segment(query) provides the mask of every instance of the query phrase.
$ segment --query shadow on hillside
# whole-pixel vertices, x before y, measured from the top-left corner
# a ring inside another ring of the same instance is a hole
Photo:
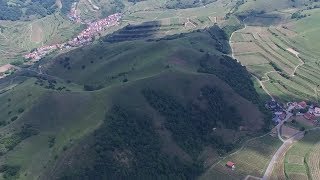
[[[115,32],[110,35],[108,35],[105,37],[103,39],[104,42],[109,42],[113,43],[125,41],[140,40],[140,39],[151,38],[155,35],[160,31],[161,27],[163,27],[159,21],[152,21],[148,22],[145,22],[141,24],[135,25],[130,25],[130,24],[119,30]]]
[[[253,10],[244,14],[238,15],[238,18],[246,24],[250,26],[260,26],[267,27],[273,25],[277,25],[282,21],[283,21],[285,17],[279,14],[270,14],[266,13],[263,11],[255,11]]]

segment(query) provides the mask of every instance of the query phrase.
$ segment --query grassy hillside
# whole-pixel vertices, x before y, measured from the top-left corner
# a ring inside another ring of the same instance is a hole
[[[152,78],[143,79],[133,83],[129,83],[120,88],[111,89],[116,93],[111,95],[113,104],[123,110],[116,112],[110,107],[103,125],[93,134],[96,140],[93,144],[89,143],[89,148],[76,157],[97,156],[92,165],[87,162],[85,166],[72,156],[58,161],[58,165],[64,164],[66,168],[67,162],[72,162],[71,169],[67,170],[62,173],[65,177],[92,176],[104,178],[103,173],[107,173],[111,177],[119,177],[118,173],[107,167],[117,167],[123,178],[130,177],[142,178],[160,176],[171,178],[177,178],[198,176],[203,170],[202,163],[208,159],[213,160],[233,149],[242,138],[249,134],[259,131],[263,124],[263,116],[256,107],[238,95],[227,85],[212,75],[198,75],[179,72],[165,72]],[[208,98],[206,92],[206,86],[210,86],[209,90],[219,94],[223,92],[223,98],[219,101]],[[238,132],[239,125],[253,127],[248,131]],[[222,114],[227,111],[233,108],[234,115],[230,118]],[[253,111],[249,114],[241,107],[250,105]],[[150,170],[145,172],[139,170],[149,166]],[[154,136],[153,141],[143,138]],[[145,144],[145,148],[139,148],[140,143]],[[50,174],[58,174],[60,168]],[[158,154],[162,157],[153,156],[152,153]],[[158,166],[165,168],[160,172]],[[173,163],[175,168],[180,168],[173,171]],[[167,105],[161,105],[164,100]],[[224,103],[226,108],[220,108]],[[138,115],[124,115],[133,113]],[[116,129],[115,133],[109,129]],[[143,118],[134,119],[135,116]],[[136,123],[136,127],[130,127]],[[108,143],[104,143],[107,137]],[[104,149],[110,149],[110,153]],[[217,128],[216,132],[211,130]],[[145,136],[147,132],[151,134]],[[81,147],[76,147],[73,151]],[[202,92],[204,96],[200,97]],[[233,102],[237,102],[236,106]]]
[[[93,45],[74,50],[68,53],[41,61],[43,76],[27,77],[21,82],[12,81],[10,90],[4,89],[0,95],[4,121],[0,131],[4,133],[0,139],[2,155],[0,159],[3,177],[26,179],[49,179],[55,177],[73,177],[86,176],[104,177],[105,173],[113,177],[119,176],[114,169],[105,170],[109,164],[115,165],[124,178],[130,176],[139,178],[157,175],[174,179],[184,177],[197,177],[220,156],[234,150],[243,139],[261,132],[268,124],[263,113],[258,109],[259,97],[253,87],[250,77],[243,67],[224,54],[230,52],[227,35],[218,26],[207,30],[163,38],[158,40],[139,40],[109,43],[101,41]],[[241,82],[247,86],[246,91],[236,84]],[[227,76],[232,70],[237,76]],[[136,171],[148,167],[150,171]],[[249,97],[246,93],[250,93],[254,96]],[[163,169],[158,172],[160,164]],[[237,130],[242,126],[242,131]]]

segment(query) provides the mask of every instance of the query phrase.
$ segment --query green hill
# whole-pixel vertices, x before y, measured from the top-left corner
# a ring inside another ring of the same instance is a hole
[[[3,89],[0,98],[2,115],[0,144],[2,155],[0,159],[3,163],[2,177],[10,178],[31,179],[78,178],[82,177],[103,179],[107,177],[125,179],[129,177],[137,179],[160,177],[171,179],[189,178],[193,179],[201,175],[210,164],[204,163],[208,161],[213,162],[221,156],[237,148],[240,142],[247,137],[263,132],[268,125],[265,114],[259,110],[260,98],[253,86],[251,78],[246,69],[227,55],[230,51],[227,35],[221,29],[216,26],[206,30],[157,39],[125,41],[112,43],[101,41],[93,45],[77,49],[67,53],[44,59],[40,62],[42,75],[26,71],[12,76],[10,90]],[[18,78],[23,74],[24,78]]]

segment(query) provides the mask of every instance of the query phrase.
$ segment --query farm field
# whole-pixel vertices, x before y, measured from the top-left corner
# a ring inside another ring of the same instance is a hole
[[[299,20],[290,20],[289,22],[283,21],[283,23],[279,25],[272,25],[268,27],[254,26],[249,26],[234,33],[231,39],[231,45],[233,49],[234,56],[244,65],[247,67],[250,72],[261,80],[269,92],[275,97],[283,101],[287,101],[290,99],[305,99],[318,101],[318,91],[317,87],[320,83],[319,78],[320,77],[317,59],[319,56],[314,44],[319,44],[308,40],[307,41],[307,36],[311,39],[316,40],[318,36],[315,35],[313,29],[315,30],[319,28],[317,23],[309,23],[315,20],[319,15],[320,10],[317,9],[313,10],[305,10],[304,13],[310,13],[310,16]],[[304,27],[303,30],[311,29],[305,32],[299,27]],[[313,27],[306,28],[308,25]]]
[[[315,169],[319,169],[319,166],[314,164],[319,160],[317,159],[310,159],[310,155],[312,156],[316,156],[319,154],[318,143],[320,139],[319,137],[320,133],[319,130],[309,131],[302,140],[301,140],[293,145],[287,152],[285,156],[284,163],[284,171],[288,178],[293,179],[309,179],[310,176],[317,177],[318,175]],[[313,168],[311,172],[309,168]]]
[[[22,22],[0,21],[0,51],[2,55],[0,58],[0,65],[11,63],[17,61],[23,62],[23,55],[28,52],[35,48],[45,45],[49,45],[66,41],[72,37],[81,30],[80,26],[74,24],[64,17],[58,14],[54,14],[41,19],[35,20],[28,22]]]
[[[276,138],[269,135],[265,135],[265,136],[255,139],[245,144],[244,147],[228,156],[215,165],[211,166],[207,171],[200,179],[203,180],[208,180],[215,176],[219,177],[223,177],[223,175],[225,179],[235,179],[244,178],[248,175],[259,177],[263,176],[264,172],[268,165],[271,158],[276,151],[281,145],[281,141]],[[231,170],[230,168],[226,167],[226,161],[231,161],[237,164],[235,170]]]

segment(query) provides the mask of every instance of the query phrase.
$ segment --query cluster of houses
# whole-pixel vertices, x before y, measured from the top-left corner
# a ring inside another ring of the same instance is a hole
[[[268,101],[265,105],[267,109],[271,110],[273,114],[272,121],[276,123],[278,123],[286,118],[286,114],[287,115],[285,110],[283,106],[280,106],[282,105],[274,100],[270,100],[272,101]]]
[[[95,35],[109,27],[117,25],[120,19],[121,19],[121,15],[120,13],[116,13],[111,15],[106,18],[93,22],[87,24],[88,26],[86,29],[81,32],[78,36],[71,40],[65,43],[46,46],[41,47],[25,55],[24,58],[29,59],[36,61],[40,59],[49,53],[52,52],[57,49],[61,49],[73,47],[77,47],[85,45],[91,42],[92,42],[93,39]]]
[[[317,122],[317,118],[320,117],[320,107],[318,105],[314,104],[309,104],[309,105],[304,101],[298,103],[296,102],[292,102],[287,104],[287,105],[290,109],[291,110],[298,116],[302,116],[306,119],[311,121],[315,123]]]
[[[317,117],[320,117],[320,106],[319,106],[315,104],[308,104],[304,101],[298,102],[289,102],[285,105],[286,109],[279,103],[274,100],[270,100],[272,101],[269,101],[265,104],[266,108],[272,111],[273,113],[273,119],[272,119],[275,123],[279,123],[280,122],[286,118],[286,112],[290,112],[297,116],[302,116],[306,119],[312,121],[315,125],[318,124]]]
[[[69,19],[72,21],[79,23],[81,22],[80,14],[76,12],[78,11],[76,10],[77,6],[77,2],[74,2],[71,7],[70,12],[68,14]]]
[[[88,23],[88,27],[80,33],[77,37],[67,43],[70,45],[73,46],[80,46],[86,43],[91,42],[93,37],[98,33],[104,30],[108,27],[117,25],[121,17],[121,14],[119,13],[115,13],[117,14],[113,14],[104,19],[99,20],[94,22]]]
[[[29,53],[24,56],[25,59],[30,59],[34,61],[36,61],[40,59],[47,54],[54,51],[55,50],[60,46],[60,44],[56,44],[56,45],[43,46],[43,47],[38,48],[35,50]]]

